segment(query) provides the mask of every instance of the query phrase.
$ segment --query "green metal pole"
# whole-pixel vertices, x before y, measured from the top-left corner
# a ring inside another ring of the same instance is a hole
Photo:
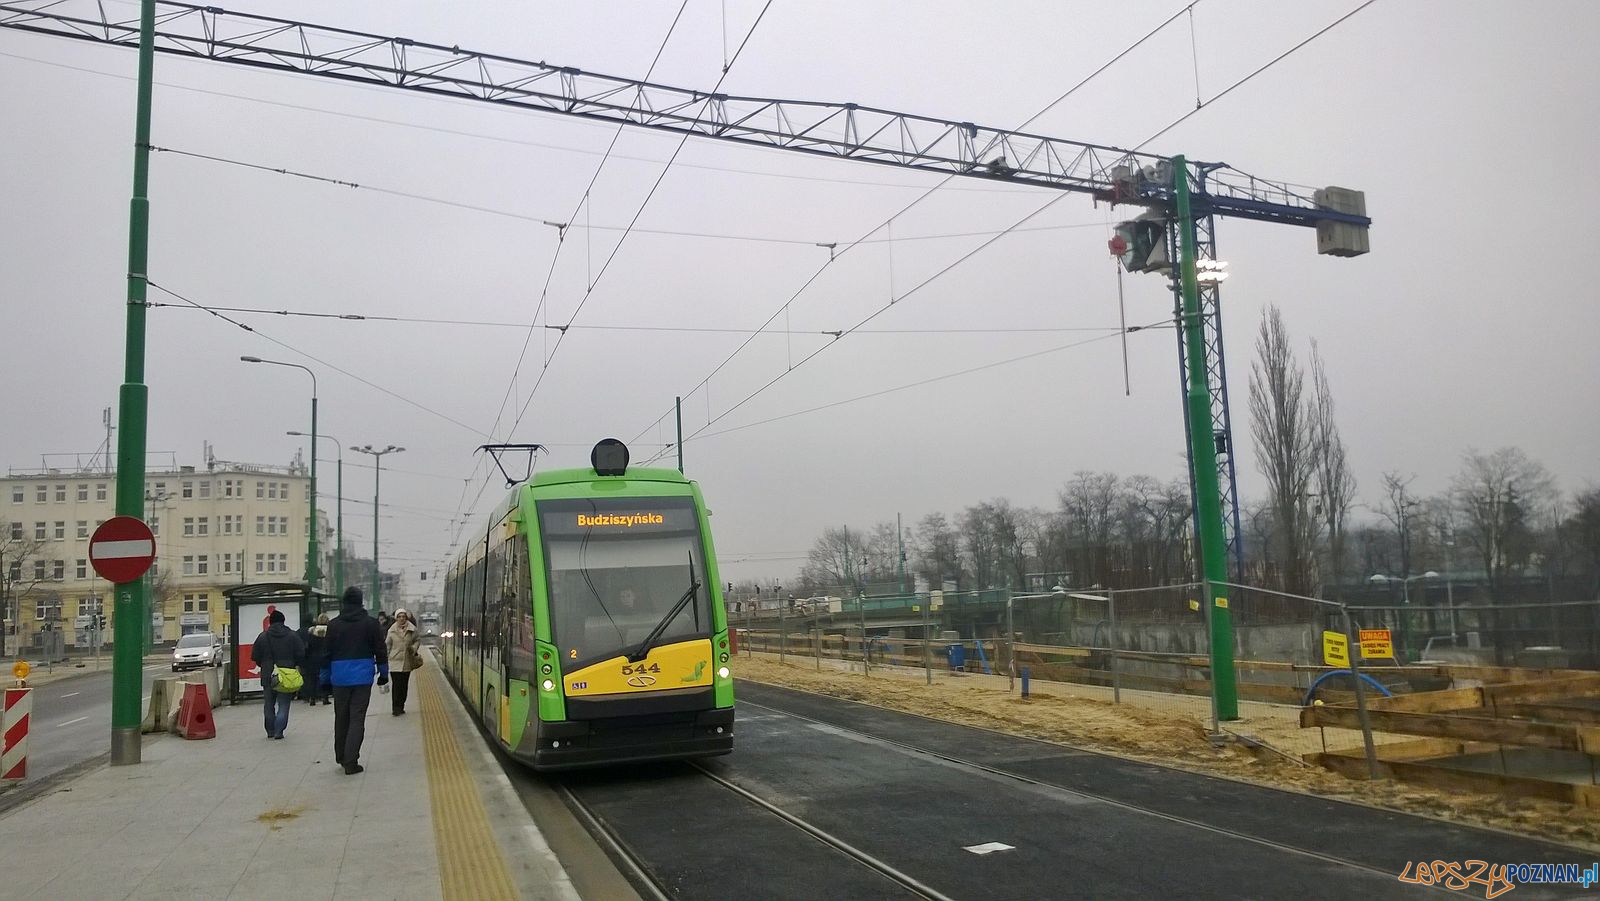
[[[381,472],[381,455],[374,455],[375,467],[375,478],[374,501],[372,599],[368,609],[375,611],[381,610],[381,600],[380,593],[381,585],[379,565],[379,511]]]
[[[155,22],[155,0],[142,0],[136,102],[134,174],[130,213],[125,349],[125,377],[119,393],[119,424],[116,485],[116,514],[139,517],[143,512],[148,392],[144,377],[149,212],[148,175]],[[141,761],[140,736],[143,638],[149,625],[146,594],[140,581],[119,584],[115,589],[111,758],[112,765],[133,765]]]
[[[1181,289],[1188,375],[1187,394],[1191,431],[1189,437],[1194,473],[1202,572],[1209,613],[1213,693],[1218,720],[1230,721],[1239,719],[1233,651],[1233,635],[1227,599],[1216,584],[1226,580],[1226,552],[1214,437],[1215,427],[1211,409],[1206,371],[1203,326],[1196,271],[1196,224],[1191,212],[1188,178],[1190,173],[1184,156],[1176,156],[1172,161],[1175,183],[1176,214],[1179,239]]]
[[[681,396],[675,399],[676,423],[676,444],[678,468],[681,475],[684,471],[683,450],[682,419],[681,414]]]
[[[317,495],[317,423],[318,399],[315,390],[315,376],[313,375],[314,391],[312,399],[311,436],[310,487],[306,573],[307,588],[314,591],[320,579],[318,561],[316,507]]]
[[[342,597],[344,589],[344,556],[342,542],[342,445],[340,445],[337,457],[336,474],[336,490],[338,494],[336,505],[336,550],[335,573],[335,591]]]

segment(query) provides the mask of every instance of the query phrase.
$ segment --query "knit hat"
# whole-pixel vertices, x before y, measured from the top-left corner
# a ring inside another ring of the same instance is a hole
[[[345,590],[342,596],[342,607],[347,609],[352,608],[359,608],[364,606],[364,595],[362,589],[357,586],[348,586]]]

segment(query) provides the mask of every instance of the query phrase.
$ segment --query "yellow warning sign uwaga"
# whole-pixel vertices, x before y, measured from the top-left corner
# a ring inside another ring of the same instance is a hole
[[[1387,629],[1360,629],[1359,635],[1362,657],[1367,659],[1394,658],[1394,652],[1391,631]]]
[[[1324,630],[1323,635],[1323,657],[1326,665],[1338,667],[1348,667],[1349,663],[1348,644],[1348,638],[1342,633]]]

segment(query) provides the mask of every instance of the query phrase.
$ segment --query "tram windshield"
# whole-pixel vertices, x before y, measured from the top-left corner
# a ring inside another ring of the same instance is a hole
[[[697,513],[692,498],[554,499],[538,503],[549,589],[552,634],[566,669],[634,650],[663,622],[694,582],[700,585],[693,598],[665,623],[655,645],[711,633],[710,596]]]

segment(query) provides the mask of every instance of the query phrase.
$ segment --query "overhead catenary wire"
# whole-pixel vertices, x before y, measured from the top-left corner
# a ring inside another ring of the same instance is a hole
[[[290,352],[355,380],[371,388],[413,407],[480,436],[489,437],[484,433],[461,421],[382,386],[333,363],[309,353],[227,316],[213,308],[195,301],[190,298],[151,279],[146,279],[149,286],[194,308],[207,312]]]
[[[898,211],[840,250],[831,247],[828,261],[820,265],[784,303],[770,315],[761,326],[763,330],[780,316],[787,314],[791,304],[809,289],[827,269],[845,254],[919,205],[930,196],[957,178],[956,174],[947,175]],[[1201,0],[1194,0],[1160,23],[1137,40],[1068,89],[1022,123],[1017,129],[1026,128],[1162,31]],[[681,396],[690,396],[703,388],[707,390],[709,404],[709,381],[755,340],[753,335],[739,345],[690,390]],[[981,245],[980,249],[992,243],[995,238],[1012,231],[1059,201],[1066,194],[1061,194]],[[787,369],[775,379],[758,389],[758,394],[817,354],[813,353]],[[670,409],[634,436],[636,440],[673,413]],[[891,296],[890,306],[897,301]]]

